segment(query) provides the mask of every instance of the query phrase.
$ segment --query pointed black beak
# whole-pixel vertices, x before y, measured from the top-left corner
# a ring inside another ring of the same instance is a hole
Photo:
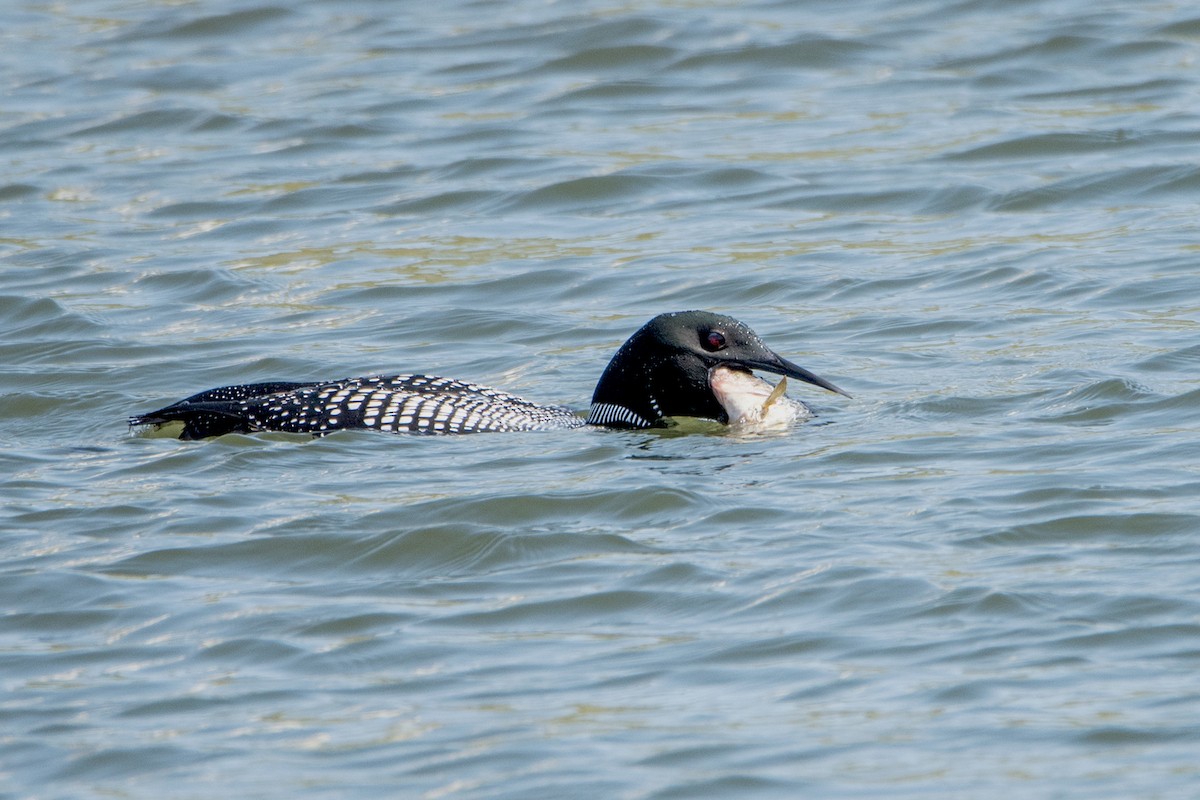
[[[766,358],[749,360],[737,359],[738,363],[748,368],[760,370],[798,379],[849,398],[853,396],[832,383],[818,376],[802,367],[787,360],[772,351],[768,350]]]

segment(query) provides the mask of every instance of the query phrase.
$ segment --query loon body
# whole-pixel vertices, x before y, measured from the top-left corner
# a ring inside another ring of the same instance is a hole
[[[805,405],[783,396],[783,390],[752,375],[750,370],[761,370],[800,380],[849,397],[842,389],[772,352],[750,328],[733,318],[705,311],[688,311],[657,315],[622,344],[600,377],[586,419],[564,407],[537,404],[500,390],[448,378],[415,374],[364,377],[322,382],[272,382],[223,387],[201,392],[155,412],[129,417],[129,425],[160,425],[182,421],[181,439],[196,439],[236,432],[279,431],[321,435],[340,429],[365,428],[390,432],[427,434],[566,429],[589,425],[633,429],[663,426],[667,417],[684,416],[708,418],[721,422],[780,423],[812,416]]]

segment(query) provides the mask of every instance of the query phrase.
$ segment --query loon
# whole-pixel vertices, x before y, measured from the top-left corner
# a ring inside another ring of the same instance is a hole
[[[797,379],[848,397],[844,390],[776,354],[743,322],[705,310],[664,313],[651,319],[619,348],[598,380],[586,418],[565,407],[541,405],[493,388],[453,379],[419,374],[360,377],[321,382],[269,382],[211,388],[153,412],[129,417],[129,426],[184,423],[179,439],[192,440],[238,432],[277,431],[323,435],[342,429],[372,429],[397,433],[431,434],[566,429],[588,426],[635,429],[666,426],[666,418],[680,416],[707,418],[726,423],[783,416],[790,420],[812,415],[804,404],[781,396],[784,391],[750,374],[752,369],[768,372]]]

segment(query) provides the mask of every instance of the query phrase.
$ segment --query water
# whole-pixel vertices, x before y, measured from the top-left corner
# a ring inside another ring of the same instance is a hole
[[[1200,776],[1200,479],[1195,438],[1200,415],[1198,12],[1182,2],[553,3],[85,2],[6,4],[1,12],[0,207],[0,482],[4,499],[0,634],[0,794],[12,798],[404,797],[441,798],[899,797],[1194,798]],[[792,385],[821,415],[786,435],[577,431],[439,439],[345,433],[318,440],[269,433],[196,443],[127,435],[123,417],[223,383],[429,370],[580,408],[615,346],[656,312],[712,308],[747,321],[778,351],[855,394],[854,401]]]

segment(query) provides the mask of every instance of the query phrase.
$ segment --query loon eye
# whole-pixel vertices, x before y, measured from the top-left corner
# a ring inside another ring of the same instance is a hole
[[[702,340],[702,346],[711,353],[726,348],[726,339],[723,333],[719,331],[713,330],[708,333],[706,337]]]

